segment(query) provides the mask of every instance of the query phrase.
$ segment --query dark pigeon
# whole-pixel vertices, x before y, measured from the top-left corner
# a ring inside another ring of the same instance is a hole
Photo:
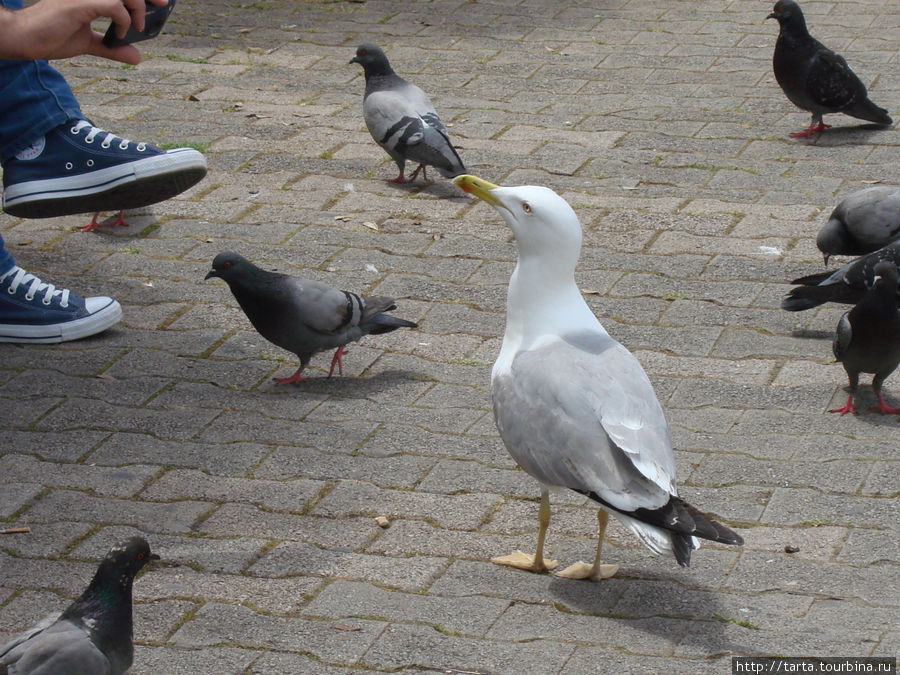
[[[342,375],[342,355],[347,344],[369,334],[387,333],[403,327],[416,328],[416,323],[385,314],[397,308],[393,298],[380,296],[363,297],[351,292],[337,290],[319,282],[261,269],[237,253],[225,252],[214,257],[211,270],[205,278],[218,277],[225,281],[253,326],[268,341],[297,355],[302,363],[292,377],[275,379],[280,385],[305,381],[301,374],[315,353],[336,348],[329,373],[330,378],[336,365]]]
[[[59,617],[48,617],[0,648],[0,675],[120,675],[129,669],[133,661],[132,585],[135,576],[150,560],[158,560],[159,556],[152,553],[146,541],[140,537],[132,537],[114,546],[104,558],[89,586]]]
[[[418,87],[406,81],[395,73],[382,49],[372,44],[363,44],[356,50],[356,56],[349,61],[363,66],[366,83],[363,108],[366,125],[375,141],[388,153],[398,166],[399,175],[390,182],[402,183],[411,182],[421,169],[426,180],[425,166],[433,166],[445,177],[451,178],[467,172],[428,96]],[[403,175],[407,159],[420,164],[408,179]]]
[[[819,249],[823,252],[826,264],[831,255],[851,255],[858,256],[872,252],[900,238],[900,187],[888,186],[874,186],[857,191],[848,196],[837,205],[818,234],[816,242]]]
[[[813,118],[808,128],[800,132],[792,133],[791,137],[808,137],[829,127],[822,122],[823,114],[839,112],[881,125],[891,125],[892,120],[887,111],[869,100],[865,86],[841,56],[829,49],[809,34],[802,11],[794,0],[777,0],[773,11],[765,18],[773,18],[778,21],[780,29],[774,52],[773,67],[776,80],[790,101],[800,108],[811,112]]]
[[[842,363],[849,379],[850,392],[846,404],[841,408],[829,410],[843,415],[849,412],[857,415],[854,399],[861,372],[875,374],[871,385],[879,403],[872,408],[884,414],[900,414],[900,409],[887,406],[881,392],[882,383],[900,364],[900,312],[896,305],[898,285],[898,270],[893,262],[884,260],[875,265],[874,285],[853,309],[843,315],[838,324],[833,346],[834,357]]]
[[[814,274],[795,279],[791,283],[800,285],[790,290],[781,305],[782,309],[789,311],[804,311],[828,302],[847,304],[857,304],[874,284],[875,266],[883,259],[900,266],[900,241],[896,241],[878,250],[849,262],[835,271]],[[900,294],[896,300],[900,306]]]

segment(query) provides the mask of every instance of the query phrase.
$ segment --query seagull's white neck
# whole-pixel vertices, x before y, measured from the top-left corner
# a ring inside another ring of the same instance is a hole
[[[500,353],[494,365],[492,377],[507,370],[515,353],[538,346],[544,339],[554,339],[569,333],[586,330],[605,331],[586,303],[574,280],[574,271],[568,270],[548,269],[546,262],[529,257],[519,259],[510,279],[508,290],[506,327]]]

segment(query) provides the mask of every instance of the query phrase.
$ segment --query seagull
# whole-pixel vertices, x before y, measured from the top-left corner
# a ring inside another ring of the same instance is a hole
[[[900,408],[889,407],[884,400],[881,391],[882,383],[900,364],[900,312],[895,304],[898,287],[898,271],[894,263],[883,259],[874,266],[874,285],[853,309],[843,315],[838,324],[833,344],[833,352],[836,360],[842,363],[848,376],[850,391],[846,404],[841,408],[829,410],[842,415],[849,413],[857,414],[854,398],[861,372],[874,374],[872,387],[879,404],[871,408],[885,414],[900,414]]]
[[[572,208],[550,188],[535,186],[499,187],[469,174],[454,178],[455,185],[493,206],[513,231],[518,247],[518,260],[509,282],[506,326],[501,349],[491,373],[493,409],[500,436],[516,463],[542,484],[536,554],[515,553],[492,560],[496,563],[540,573],[554,568],[557,562],[543,558],[544,540],[550,517],[549,487],[565,487],[587,496],[599,505],[597,553],[593,564],[578,562],[559,573],[559,577],[599,580],[614,575],[618,566],[599,564],[608,514],[620,519],[654,553],[670,552],[681,566],[688,566],[699,537],[727,544],[742,545],[742,538],[677,496],[674,457],[665,418],[648,377],[635,357],[607,333],[585,302],[573,278],[581,249],[582,228]]]
[[[329,378],[337,367],[342,375],[342,358],[347,344],[369,334],[387,333],[402,327],[417,328],[417,323],[394,317],[386,313],[397,308],[394,299],[386,296],[360,296],[351,292],[334,289],[320,282],[261,269],[236,252],[222,252],[215,257],[205,279],[216,277],[225,281],[255,329],[270,342],[299,356],[301,361],[299,368],[291,377],[274,379],[279,384],[292,384],[306,380],[301,374],[315,353],[330,349],[336,349],[332,359]]]
[[[812,117],[809,127],[803,131],[792,133],[790,137],[799,138],[808,137],[829,128],[822,121],[823,114],[839,112],[882,125],[892,125],[892,120],[887,111],[869,100],[866,87],[849,66],[843,57],[828,48],[809,34],[803,14],[798,4],[793,0],[777,0],[772,11],[766,18],[775,18],[779,24],[779,35],[776,42],[773,58],[773,68],[776,79],[788,99],[798,107],[811,113]]]
[[[375,141],[388,153],[398,166],[399,175],[389,182],[404,183],[413,181],[421,169],[427,180],[425,165],[434,166],[446,178],[466,173],[465,166],[452,144],[446,130],[428,96],[418,87],[408,82],[394,72],[383,50],[374,44],[363,44],[358,47],[355,57],[349,61],[363,66],[366,83],[363,105],[364,117],[367,127]],[[418,166],[410,177],[404,177],[406,160],[418,162]]]
[[[900,237],[900,186],[869,186],[847,196],[835,207],[826,223],[817,234],[816,245],[824,255],[826,266],[831,255],[863,255],[879,249]]]
[[[132,585],[135,575],[150,561],[159,559],[142,537],[132,537],[114,546],[104,558],[89,586],[61,615],[48,617],[0,648],[0,673],[12,675],[120,675],[129,669],[133,661]]]

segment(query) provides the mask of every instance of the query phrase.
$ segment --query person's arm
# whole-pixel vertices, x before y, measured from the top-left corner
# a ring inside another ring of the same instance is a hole
[[[109,17],[116,23],[116,35],[123,36],[132,23],[137,30],[143,29],[145,14],[145,0],[40,0],[36,4],[17,10],[0,9],[0,59],[50,59],[65,58],[82,54],[88,54],[132,64],[140,63],[140,54],[136,48],[130,45],[112,48],[102,45],[102,34],[91,30],[91,22],[100,17]],[[169,0],[147,0],[154,5],[165,6]]]

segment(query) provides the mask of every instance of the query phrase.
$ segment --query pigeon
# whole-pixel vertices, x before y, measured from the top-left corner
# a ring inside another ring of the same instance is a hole
[[[687,567],[699,537],[727,544],[741,545],[742,537],[681,499],[676,490],[674,456],[664,414],[647,376],[637,359],[607,333],[585,302],[573,279],[581,248],[582,228],[571,206],[553,191],[541,186],[499,187],[469,174],[454,178],[455,185],[493,206],[512,229],[518,248],[518,259],[508,286],[506,329],[491,375],[493,411],[500,435],[514,460],[541,484],[538,542],[535,554],[516,553],[492,559],[496,563],[540,573],[554,568],[557,563],[543,558],[544,540],[550,517],[548,487],[568,488],[589,497],[599,505],[597,553],[593,565],[578,562],[559,573],[562,577],[599,580],[616,574],[616,565],[600,565],[600,555],[608,514],[618,518],[654,553],[672,553],[679,565]]]
[[[452,144],[445,128],[427,95],[418,87],[406,81],[395,73],[382,49],[372,44],[363,44],[357,48],[356,56],[349,61],[363,66],[366,83],[363,105],[364,118],[368,129],[374,139],[398,165],[399,175],[389,182],[404,183],[413,181],[421,169],[426,180],[426,165],[435,167],[445,177],[451,178],[466,172],[465,166]],[[403,175],[407,159],[420,164],[408,179]]]
[[[829,410],[843,415],[849,413],[857,414],[854,398],[861,372],[874,374],[872,387],[879,404],[871,408],[885,414],[900,414],[900,409],[887,406],[881,392],[882,383],[900,364],[900,311],[897,307],[898,273],[896,265],[889,260],[883,260],[874,265],[874,284],[854,308],[843,314],[838,324],[833,345],[833,352],[836,360],[842,363],[849,379],[850,392],[846,404],[841,408]]]
[[[892,120],[887,111],[874,104],[867,96],[867,89],[842,57],[825,46],[809,34],[803,14],[798,4],[792,0],[777,0],[772,11],[766,18],[775,18],[779,24],[779,35],[776,42],[773,59],[773,67],[776,80],[789,100],[800,108],[808,111],[813,115],[808,129],[790,135],[795,138],[808,137],[829,128],[822,121],[823,114],[839,112],[881,125],[891,125]]]
[[[814,274],[795,279],[791,283],[800,285],[791,289],[781,304],[782,309],[789,311],[803,311],[828,302],[834,302],[846,304],[855,304],[860,301],[874,282],[876,264],[882,260],[889,260],[896,265],[900,263],[900,239],[864,256],[855,259],[834,271]],[[900,294],[896,300],[900,305]]]
[[[366,335],[387,333],[400,328],[417,328],[417,323],[386,314],[397,307],[393,298],[381,296],[362,297],[352,292],[336,290],[320,282],[263,270],[237,253],[223,252],[216,256],[205,278],[218,277],[225,281],[255,329],[270,342],[297,355],[302,363],[291,377],[274,379],[279,384],[290,384],[305,381],[301,374],[315,353],[336,348],[329,373],[330,378],[336,365],[342,375],[342,356],[345,351],[345,345]]]
[[[816,242],[819,249],[823,252],[826,265],[831,255],[863,255],[876,250],[895,240],[900,238],[900,187],[890,186],[873,186],[855,192],[844,199],[836,206],[827,222],[818,233]]]
[[[88,588],[61,615],[48,617],[0,648],[0,675],[117,675],[127,672],[133,661],[132,585],[136,574],[150,561],[159,559],[142,537],[132,537],[114,546],[104,558]]]

